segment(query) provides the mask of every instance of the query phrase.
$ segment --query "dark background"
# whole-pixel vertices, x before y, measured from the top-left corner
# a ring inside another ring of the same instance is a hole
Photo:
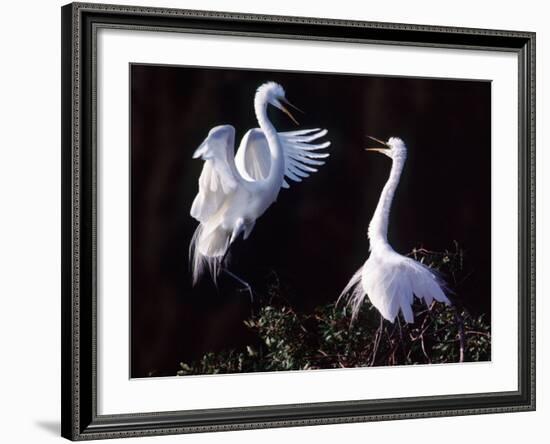
[[[321,304],[334,301],[356,270],[368,257],[367,227],[392,164],[389,158],[362,149],[373,144],[366,139],[366,134],[385,139],[399,135],[408,146],[408,158],[390,215],[389,239],[395,250],[404,254],[419,246],[436,251],[452,249],[455,239],[465,251],[466,280],[453,287],[457,297],[474,313],[486,313],[490,320],[490,272],[491,82],[370,76],[141,65],[131,65],[131,377],[175,375],[180,362],[194,360],[206,352],[238,347],[252,340],[243,322],[255,308],[246,294],[237,292],[235,283],[222,276],[218,290],[206,276],[196,288],[192,288],[188,260],[189,241],[198,223],[189,214],[203,163],[190,157],[214,125],[231,124],[236,128],[236,146],[248,128],[258,127],[253,108],[255,88],[269,79],[281,83],[289,100],[307,113],[297,116],[301,128],[327,127],[332,144],[327,164],[301,183],[290,182],[291,188],[280,192],[278,200],[259,218],[249,240],[237,242],[232,249],[230,269],[251,283],[257,295],[256,307],[272,281],[279,278],[294,309],[306,312]],[[269,116],[280,131],[297,129],[284,114],[270,106]]]

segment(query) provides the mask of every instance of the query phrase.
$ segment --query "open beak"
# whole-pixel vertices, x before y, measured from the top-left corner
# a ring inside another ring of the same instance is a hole
[[[294,105],[289,102],[286,98],[282,98],[278,100],[281,104],[281,110],[290,117],[291,120],[297,125],[299,125],[298,121],[296,120],[287,107],[284,106],[283,103],[288,106],[289,106],[302,113],[304,113],[303,111]]]
[[[366,148],[366,151],[370,151],[379,152],[383,154],[388,155],[390,151],[390,148],[387,143],[377,138],[370,136],[366,136],[369,138],[379,143],[385,147],[383,148]]]

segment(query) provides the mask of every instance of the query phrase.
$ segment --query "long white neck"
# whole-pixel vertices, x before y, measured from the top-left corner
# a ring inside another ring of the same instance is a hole
[[[270,121],[267,115],[267,101],[263,94],[256,94],[254,102],[254,107],[259,126],[262,130],[267,140],[271,158],[271,166],[269,174],[266,180],[269,182],[282,182],[284,171],[284,157],[276,129]]]
[[[379,246],[388,245],[387,235],[389,215],[396,188],[397,188],[402,171],[407,157],[403,155],[395,158],[392,162],[392,168],[388,179],[382,191],[376,208],[368,229],[368,235],[370,242],[370,246],[371,250]]]

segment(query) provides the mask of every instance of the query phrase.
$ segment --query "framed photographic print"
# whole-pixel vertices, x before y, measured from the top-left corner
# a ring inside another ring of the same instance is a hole
[[[62,436],[74,440],[520,411],[535,409],[535,137],[535,37],[534,33],[75,3],[62,7],[62,321]]]

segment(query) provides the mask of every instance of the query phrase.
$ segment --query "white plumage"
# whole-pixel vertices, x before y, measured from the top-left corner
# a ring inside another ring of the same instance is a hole
[[[339,299],[347,297],[347,304],[352,308],[352,319],[356,318],[366,296],[386,320],[393,323],[400,310],[406,322],[410,323],[414,322],[414,315],[412,311],[413,296],[423,299],[429,306],[433,300],[450,304],[449,300],[443,291],[444,283],[434,270],[410,258],[401,255],[394,251],[387,240],[388,222],[391,205],[406,159],[407,150],[403,141],[398,138],[390,138],[387,143],[374,139],[383,144],[387,148],[371,148],[367,150],[381,152],[392,159],[392,166],[389,178],[382,191],[379,201],[368,229],[368,235],[370,242],[370,256],[363,266],[357,271],[343,291]]]
[[[295,121],[285,105],[293,106],[286,100],[283,88],[277,83],[269,82],[260,86],[255,95],[254,106],[259,128],[250,129],[243,138],[236,155],[234,151],[235,129],[230,124],[214,127],[192,157],[205,160],[199,180],[199,191],[194,200],[190,212],[191,216],[200,222],[191,241],[190,253],[194,284],[207,267],[215,280],[230,245],[242,234],[244,239],[248,238],[257,220],[277,198],[281,188],[289,188],[289,180],[299,182],[304,178],[317,171],[316,167],[324,164],[324,159],[330,154],[316,152],[331,145],[329,141],[319,144],[310,143],[326,135],[326,130],[310,129],[278,133],[267,117],[267,105],[271,104],[284,112]]]

